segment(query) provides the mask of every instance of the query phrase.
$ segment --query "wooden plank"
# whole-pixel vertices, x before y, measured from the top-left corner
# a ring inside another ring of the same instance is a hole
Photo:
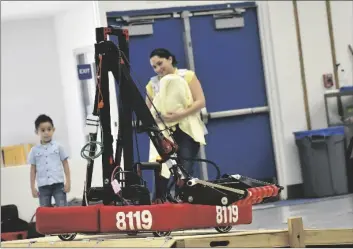
[[[138,248],[147,247],[156,248],[154,247],[170,248],[175,243],[175,239],[161,238],[143,238],[139,239],[133,238],[135,239],[113,239],[101,240],[97,240],[65,241],[43,241],[32,243],[1,243],[1,247],[6,248],[6,247],[17,248],[31,247],[50,248],[54,247],[61,248],[79,248],[77,247],[84,248],[102,247],[106,248],[108,247],[127,248]]]
[[[237,233],[227,234],[194,236],[176,237],[176,247],[184,248],[197,247],[203,247],[203,248],[219,246],[226,247],[260,248],[267,247],[305,247],[305,245],[317,246],[324,245],[349,245],[353,244],[353,229],[331,229],[327,230],[323,229],[309,229],[301,231],[302,230],[294,227],[299,227],[293,224],[299,220],[292,219],[288,224],[292,224],[291,233],[295,235],[299,234],[299,238],[296,236],[295,240],[290,245],[290,234],[289,230],[261,231],[257,231]],[[299,225],[300,228],[300,221]]]
[[[305,230],[305,244],[308,245],[352,245],[353,243],[353,229],[324,229],[326,230],[320,229],[307,229],[309,230]]]
[[[118,233],[114,234],[110,233],[98,234],[78,234],[74,240],[75,241],[86,240],[84,241],[91,240],[98,240],[119,239],[123,239],[148,238],[152,239],[154,238],[151,233],[139,233],[135,236],[129,236],[123,233]],[[2,242],[6,245],[16,243],[25,244],[43,242],[60,242],[59,236],[53,235],[44,237],[28,239],[21,240],[17,240]],[[197,235],[218,235],[219,233],[212,229],[196,229],[198,230],[193,230],[175,231],[172,233],[172,237],[188,236]],[[244,232],[244,230],[237,230],[237,232]]]
[[[46,248],[57,247],[66,248],[64,247],[74,248],[85,247],[90,248],[95,247],[96,241],[56,241],[48,242],[44,241],[44,242],[24,243],[1,243],[1,247],[4,248],[22,248],[31,247],[38,248]]]
[[[186,248],[201,247],[205,248],[210,247],[229,247],[233,248],[244,247],[256,248],[273,247],[289,247],[288,232],[285,230],[274,230],[272,231],[258,231],[226,234],[195,236],[179,237],[175,239],[176,247],[184,247]]]
[[[300,228],[294,224],[296,219],[290,219],[289,223],[291,228],[287,230],[270,230],[239,232],[234,232],[226,234],[214,234],[186,236],[175,235],[173,238],[155,238],[151,237],[143,238],[132,238],[128,239],[124,238],[116,238],[117,235],[101,235],[79,236],[73,241],[62,241],[55,236],[29,240],[2,242],[0,247],[41,247],[45,248],[56,247],[69,247],[73,248],[84,247],[88,248],[97,247],[159,247],[170,247],[174,246],[183,248],[188,247],[229,247],[258,248],[285,247],[294,246],[298,247],[303,244],[307,245],[348,245],[353,244],[353,229],[308,229],[304,230],[304,234],[299,237],[304,238],[304,242],[300,241],[290,241],[290,233],[295,234],[301,234]],[[288,231],[292,228],[292,232]]]
[[[175,239],[171,238],[143,238],[141,239],[128,239],[108,240],[100,243],[96,246],[94,247],[119,247],[142,248],[146,247],[149,248],[151,247],[156,248],[154,247],[170,248],[175,243]]]
[[[2,245],[15,244],[22,243],[20,244],[48,243],[52,243],[61,242],[61,240],[58,236],[54,235],[50,236],[48,236],[36,238],[19,240],[14,240],[10,241],[2,242]],[[104,234],[88,235],[84,235],[78,234],[74,240],[74,241],[78,241],[85,240],[83,241],[92,240],[98,240],[110,238],[118,238],[116,234],[112,235],[113,234]]]
[[[304,248],[305,246],[305,242],[304,244],[305,238],[305,234],[303,226],[303,222],[301,217],[294,217],[288,219],[288,230],[289,242],[289,246],[295,248]]]

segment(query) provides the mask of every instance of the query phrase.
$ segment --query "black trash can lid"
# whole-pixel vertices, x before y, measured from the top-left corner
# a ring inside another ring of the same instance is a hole
[[[345,133],[345,127],[343,126],[334,126],[336,127],[332,127],[321,129],[312,130],[306,131],[302,131],[294,132],[295,139],[300,139],[305,137],[318,136],[322,136],[326,137],[336,135],[344,135]]]

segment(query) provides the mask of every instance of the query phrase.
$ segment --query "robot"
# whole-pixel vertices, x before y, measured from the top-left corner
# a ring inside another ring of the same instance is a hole
[[[130,74],[129,53],[129,35],[127,29],[112,27],[96,28],[95,60],[96,64],[96,79],[97,83],[94,109],[91,118],[87,119],[87,126],[90,130],[89,136],[91,140],[81,149],[81,156],[87,160],[87,168],[82,207],[59,207],[54,209],[42,207],[37,208],[37,230],[44,234],[58,234],[61,240],[73,240],[77,233],[107,233],[124,232],[129,234],[150,231],[157,237],[170,235],[175,230],[213,227],[220,233],[229,232],[234,224],[249,224],[252,220],[252,205],[260,203],[277,196],[283,188],[278,185],[260,181],[236,174],[221,174],[219,167],[213,161],[203,160],[216,167],[217,171],[216,179],[207,181],[195,178],[189,175],[183,167],[183,160],[202,160],[200,159],[183,159],[177,156],[178,145],[173,141],[173,131],[166,127],[171,139],[167,139],[156,123],[144,100]],[[159,160],[155,162],[134,162],[133,151],[133,133],[147,133],[160,156]],[[118,106],[119,114],[119,129],[116,141],[116,149],[114,154],[113,147],[114,139],[112,135],[111,126],[108,72],[112,72],[119,90]],[[102,171],[103,187],[91,187],[94,161],[99,156],[102,160]],[[156,191],[155,200],[151,201],[150,192],[142,176],[144,170],[154,170],[154,184]],[[161,173],[163,163],[167,164],[174,182],[168,185]],[[87,219],[98,220],[98,224],[92,224],[91,228],[83,224]],[[181,191],[173,195],[170,190],[175,183]],[[118,40],[118,46],[109,40],[108,36],[116,36]],[[209,220],[203,220],[195,218],[195,214],[205,217],[214,216]],[[97,139],[99,125],[101,129],[101,143]],[[120,166],[122,155],[124,160],[124,169]],[[168,225],[162,222],[163,217],[168,221]],[[78,217],[75,213],[80,214],[82,221]],[[177,213],[179,217],[171,218]],[[136,120],[133,119],[133,112],[136,116]],[[66,222],[72,223],[69,227]],[[133,128],[133,120],[136,124]]]

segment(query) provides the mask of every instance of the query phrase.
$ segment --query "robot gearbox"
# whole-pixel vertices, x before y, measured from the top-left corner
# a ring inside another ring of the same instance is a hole
[[[250,224],[252,220],[252,205],[264,202],[268,199],[278,196],[283,187],[273,184],[260,181],[239,175],[225,174],[221,175],[219,167],[211,161],[191,158],[179,158],[178,153],[178,147],[173,138],[173,131],[168,126],[162,131],[156,123],[151,113],[130,74],[129,51],[129,35],[126,29],[111,27],[96,29],[95,59],[96,65],[96,93],[93,113],[87,119],[86,123],[90,141],[82,148],[81,155],[87,162],[86,180],[84,186],[82,206],[56,207],[38,207],[36,214],[36,221],[37,231],[43,234],[58,234],[62,240],[72,240],[77,233],[153,232],[154,236],[165,236],[177,230],[215,227],[218,232],[228,232],[235,224]],[[156,162],[134,162],[133,146],[134,134],[146,132],[160,155],[160,160]],[[119,123],[115,153],[113,149],[114,140],[111,129],[109,82],[108,75],[109,71],[113,74],[119,94],[118,99]],[[218,172],[215,180],[204,180],[192,177],[183,167],[183,160],[203,161],[214,166]],[[102,187],[92,187],[93,163],[100,156],[102,161]],[[141,174],[146,170],[154,171],[155,198],[151,199],[151,194]],[[164,177],[162,173],[162,165],[167,165],[172,181]],[[117,46],[107,38],[116,35],[118,42]],[[175,184],[180,191],[172,193],[171,189]],[[123,156],[125,166],[120,165]],[[163,134],[168,131],[168,138]],[[99,142],[98,134],[102,135]]]

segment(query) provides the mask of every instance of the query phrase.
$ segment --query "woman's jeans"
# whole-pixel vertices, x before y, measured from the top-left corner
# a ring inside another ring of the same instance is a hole
[[[177,153],[182,162],[183,165],[187,172],[192,176],[197,177],[199,174],[199,167],[194,167],[195,161],[189,160],[183,160],[183,158],[187,158],[185,159],[192,158],[190,159],[196,158],[200,149],[200,145],[199,143],[194,141],[192,137],[191,137],[180,129],[178,126],[177,129],[174,133],[175,142],[177,143],[178,147],[179,148]]]
[[[191,176],[195,177],[199,177],[200,172],[199,167],[195,167],[195,161],[189,160],[184,160],[183,158],[187,159],[192,158],[197,158],[198,153],[200,149],[200,145],[199,143],[194,141],[193,138],[184,132],[177,126],[177,128],[173,135],[174,139],[178,146],[178,150],[177,152],[178,156],[180,159],[182,164],[185,169]],[[165,189],[167,185],[174,181],[173,177],[170,178],[172,179],[166,179],[162,177],[161,178],[162,183],[157,187],[163,187],[161,188]],[[151,199],[155,199],[155,193],[156,191],[154,187],[153,190],[153,198]],[[175,185],[175,192],[178,192],[179,188]]]

